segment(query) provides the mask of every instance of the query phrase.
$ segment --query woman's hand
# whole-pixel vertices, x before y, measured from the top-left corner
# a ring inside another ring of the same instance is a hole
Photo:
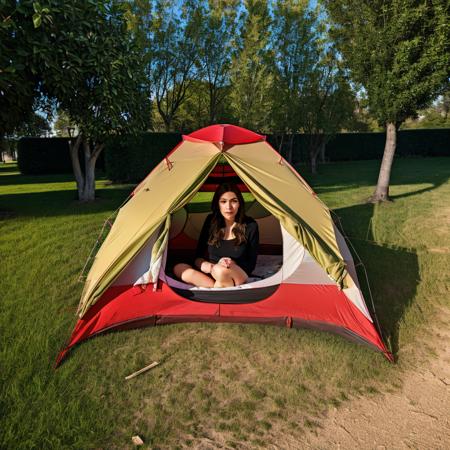
[[[210,274],[212,271],[212,267],[213,269],[214,264],[205,260],[201,263],[200,268],[201,272],[208,274]]]
[[[218,261],[218,265],[219,264],[227,268],[229,268],[236,263],[230,258],[228,257],[223,257]]]

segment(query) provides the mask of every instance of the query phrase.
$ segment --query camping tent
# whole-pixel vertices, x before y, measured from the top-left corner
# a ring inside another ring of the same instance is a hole
[[[360,289],[352,257],[343,237],[333,222],[330,212],[305,181],[265,140],[264,136],[233,125],[213,125],[184,136],[182,140],[135,189],[129,199],[119,211],[113,226],[98,252],[88,274],[78,310],[79,318],[69,343],[58,356],[57,366],[75,344],[106,331],[181,322],[207,321],[218,322],[254,322],[321,329],[334,332],[377,349],[391,358],[373,322]],[[212,192],[222,181],[233,181],[254,200],[247,205],[247,214],[255,218],[260,229],[260,245],[256,269],[245,285],[228,288],[198,288],[176,280],[170,270],[174,263],[183,261],[192,256],[201,227],[210,207],[191,201],[198,192]]]

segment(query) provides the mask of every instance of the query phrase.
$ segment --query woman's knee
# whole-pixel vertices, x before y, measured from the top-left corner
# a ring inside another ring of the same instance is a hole
[[[240,285],[245,284],[248,278],[247,276],[237,275],[232,277],[234,278],[233,279],[235,286],[239,286]]]
[[[173,271],[176,276],[177,277],[181,279],[184,272],[187,270],[193,268],[189,265],[184,263],[179,263],[174,266]]]
[[[237,265],[233,266],[232,266],[230,270],[231,274],[230,276],[232,277],[235,285],[236,286],[244,284],[247,281],[248,277],[244,270],[238,266]]]

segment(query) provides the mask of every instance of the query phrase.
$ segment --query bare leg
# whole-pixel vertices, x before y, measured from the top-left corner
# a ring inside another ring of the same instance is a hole
[[[246,281],[248,277],[244,270],[235,264],[228,268],[218,264],[213,267],[211,274],[216,281],[214,284],[214,287],[228,287],[237,286],[242,284]]]
[[[180,263],[175,266],[173,270],[176,276],[180,279],[186,283],[192,284],[198,287],[214,287],[214,281],[208,276],[202,272],[195,269],[191,266],[187,264]]]

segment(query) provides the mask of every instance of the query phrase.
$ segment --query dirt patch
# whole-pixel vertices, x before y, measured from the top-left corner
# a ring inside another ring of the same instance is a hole
[[[434,348],[436,355],[427,363],[423,363],[407,372],[400,392],[382,394],[369,398],[361,398],[352,400],[338,409],[334,408],[330,410],[318,429],[307,434],[303,443],[295,448],[320,449],[348,449],[352,448],[365,449],[450,449],[450,329],[449,324],[450,312],[447,308],[441,312],[442,325],[433,334],[427,344]]]

